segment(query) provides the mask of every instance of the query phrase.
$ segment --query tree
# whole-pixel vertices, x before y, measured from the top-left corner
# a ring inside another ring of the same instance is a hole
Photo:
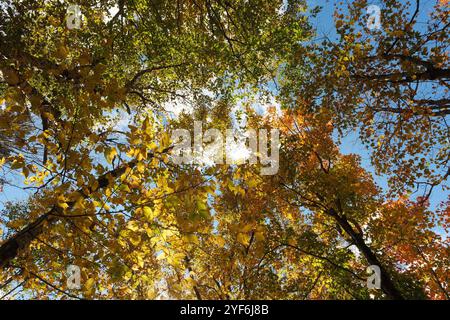
[[[336,39],[327,37],[296,54],[287,70],[286,95],[294,90],[299,98],[288,103],[312,113],[319,108],[330,108],[334,113],[333,122],[342,133],[356,129],[362,140],[372,150],[372,162],[378,173],[389,175],[392,192],[399,194],[406,188],[410,190],[417,188],[423,191],[425,200],[437,186],[448,187],[445,182],[449,177],[448,154],[449,77],[450,73],[447,48],[449,39],[448,34],[449,5],[438,1],[433,7],[420,1],[383,1],[380,10],[380,28],[369,25],[374,13],[369,11],[369,3],[363,0],[350,2],[347,7],[338,5],[335,11]],[[305,76],[296,69],[297,65],[310,65],[312,78],[305,82],[300,80]]]
[[[288,1],[283,11],[283,1],[134,1],[83,1],[79,7],[83,15],[79,29],[66,27],[67,5],[57,1],[7,1],[0,18],[0,55],[1,85],[0,136],[3,152],[1,162],[5,183],[13,184],[12,171],[23,189],[33,192],[24,202],[6,205],[0,217],[3,233],[0,248],[0,291],[8,298],[22,290],[27,297],[48,298],[131,298],[135,299],[172,298],[214,299],[365,299],[448,298],[448,246],[432,229],[439,224],[449,228],[445,221],[438,222],[425,201],[415,201],[405,196],[393,200],[377,187],[356,156],[340,154],[333,134],[338,122],[334,114],[308,99],[310,93],[336,88],[338,81],[351,81],[348,75],[325,81],[325,90],[318,81],[323,72],[305,78],[321,57],[302,42],[313,36],[304,1]],[[240,126],[244,117],[248,128],[268,129],[277,128],[281,131],[279,170],[275,175],[261,175],[262,164],[174,164],[172,130],[193,127],[194,121],[202,121],[204,129]],[[272,94],[269,82],[282,83],[283,112],[270,109],[264,116],[251,109],[251,99],[262,99]],[[381,271],[381,291],[369,290],[366,285],[366,266],[377,265]],[[81,268],[80,291],[68,287],[66,270],[70,264]],[[288,100],[300,92],[306,97],[294,109]],[[174,114],[172,106],[180,101],[189,109]],[[225,116],[240,106],[236,124]],[[359,105],[349,98],[348,110]]]

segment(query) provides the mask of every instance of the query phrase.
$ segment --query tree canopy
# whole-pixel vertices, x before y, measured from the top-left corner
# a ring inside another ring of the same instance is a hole
[[[381,1],[381,29],[367,29],[367,1],[357,0],[335,6],[336,37],[320,37],[310,20],[320,12],[302,0],[80,0],[77,5],[57,0],[2,0],[0,15],[0,181],[4,192],[21,194],[22,200],[3,203],[0,215],[0,294],[2,298],[101,299],[449,299],[449,256],[450,198],[432,206],[429,197],[448,190],[449,164],[449,4],[438,0],[423,24],[421,12],[426,9],[419,1]],[[202,133],[253,130],[259,131],[258,162],[247,161],[241,145],[229,161],[174,163],[174,131],[180,128],[194,133],[195,123],[202,123]],[[361,146],[367,146],[373,171],[362,163],[360,154],[343,154],[340,141],[351,131],[357,132]],[[379,267],[380,289],[367,288],[367,266]],[[80,269],[80,288],[74,289],[68,285],[68,265]],[[276,173],[262,174],[263,167],[276,161]],[[269,153],[279,159],[263,161],[262,147]],[[389,183],[382,187],[374,181],[383,174]],[[273,138],[275,128],[280,140],[271,144],[264,132]]]

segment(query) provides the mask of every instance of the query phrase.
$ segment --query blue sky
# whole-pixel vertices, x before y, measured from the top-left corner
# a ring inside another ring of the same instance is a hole
[[[337,3],[341,2],[345,3],[349,1],[325,0],[307,0],[309,6],[312,7],[319,5],[322,9],[318,16],[311,21],[317,32],[317,39],[326,36],[330,39],[337,39],[333,19],[333,14]],[[387,177],[375,175],[374,169],[370,162],[370,152],[360,143],[357,132],[351,132],[344,138],[340,147],[343,154],[355,153],[361,156],[363,167],[373,174],[375,179],[376,183],[385,189],[387,189]],[[417,26],[426,26],[427,16],[434,10],[433,6],[436,4],[436,0],[422,0],[420,3],[420,9],[419,14],[417,17]],[[434,210],[441,202],[446,200],[450,193],[448,192],[443,192],[440,188],[436,188],[430,198],[430,207]],[[368,0],[368,5],[378,5],[383,11],[383,1],[375,0],[372,1]],[[403,3],[407,1],[399,1]],[[417,195],[421,195],[419,192]]]

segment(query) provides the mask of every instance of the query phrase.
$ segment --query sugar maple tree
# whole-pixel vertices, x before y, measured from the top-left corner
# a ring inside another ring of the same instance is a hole
[[[289,104],[303,109],[308,113],[327,105],[334,113],[334,123],[341,133],[345,133],[350,129],[356,129],[362,140],[372,150],[372,162],[378,173],[389,174],[392,191],[400,194],[406,189],[421,188],[426,198],[436,186],[447,188],[445,182],[449,176],[448,149],[449,82],[450,74],[448,54],[449,36],[448,24],[450,7],[447,2],[437,1],[433,4],[420,1],[381,1],[380,6],[380,26],[369,29],[368,22],[373,16],[367,9],[370,3],[364,0],[356,0],[335,8],[336,38],[318,35],[319,40],[297,52],[286,71],[286,91]],[[311,78],[306,81],[297,81],[304,77],[304,71],[298,70],[297,65],[309,65]],[[298,92],[293,102],[292,90]]]
[[[322,47],[329,64],[311,78],[309,71],[321,57],[302,42],[312,37],[303,1],[288,1],[284,11],[280,11],[284,1],[135,1],[80,1],[83,18],[80,29],[68,29],[65,20],[67,5],[57,1],[9,1],[0,16],[0,67],[2,74],[0,124],[2,162],[5,184],[15,180],[32,195],[21,203],[9,203],[1,213],[3,238],[0,247],[0,290],[7,298],[20,287],[25,297],[52,298],[87,298],[304,299],[426,298],[448,299],[448,240],[444,241],[432,229],[439,224],[448,229],[448,210],[444,209],[437,215],[427,209],[427,200],[415,201],[406,196],[389,199],[360,165],[358,156],[340,154],[332,133],[341,123],[329,109],[313,100],[324,90],[335,90],[349,118],[362,102],[339,86],[352,80],[346,72],[317,80],[334,61],[348,61],[335,55],[332,45]],[[249,128],[278,128],[281,132],[279,170],[274,176],[261,176],[260,165],[216,165],[203,167],[173,164],[170,156],[173,145],[169,135],[172,129],[192,127],[193,118],[215,128],[226,129],[234,124],[226,115],[234,109],[243,92],[259,92],[284,68],[282,92],[285,111],[261,116],[248,107],[243,109]],[[377,265],[381,268],[381,291],[366,289],[366,266]],[[65,272],[68,265],[81,267],[81,290],[68,289]],[[192,113],[169,117],[167,107],[174,99],[192,105]],[[374,82],[360,79],[359,84],[381,91]],[[126,115],[126,126],[117,125],[116,115]],[[112,5],[118,9],[104,19]],[[399,96],[410,94],[400,87]],[[288,98],[299,97],[294,106]],[[342,55],[353,51],[343,48]]]

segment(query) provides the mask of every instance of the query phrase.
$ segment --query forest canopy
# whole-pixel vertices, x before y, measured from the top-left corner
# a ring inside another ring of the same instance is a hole
[[[447,1],[378,1],[376,5],[364,0],[355,0],[311,6],[304,0],[54,0],[0,0],[0,298],[5,299],[393,299],[450,299],[449,229],[450,225],[450,116],[449,5]],[[331,11],[333,32],[323,35],[315,22],[327,5]],[[357,143],[352,152],[343,152],[350,136]],[[375,270],[375,287],[369,285],[370,270]]]

